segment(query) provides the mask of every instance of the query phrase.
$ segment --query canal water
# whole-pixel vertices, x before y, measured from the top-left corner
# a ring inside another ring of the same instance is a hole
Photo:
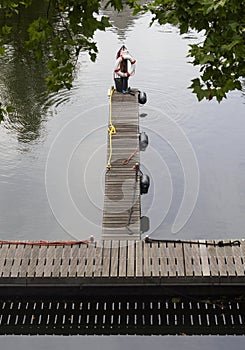
[[[149,146],[141,154],[141,170],[150,175],[151,185],[149,194],[142,196],[142,215],[144,219],[143,234],[162,239],[210,239],[243,238],[245,226],[245,145],[244,130],[245,126],[244,111],[245,91],[231,92],[226,100],[220,104],[214,101],[203,101],[199,103],[188,87],[192,79],[198,76],[198,69],[190,64],[187,55],[188,45],[199,41],[202,35],[191,32],[187,35],[180,36],[177,29],[170,26],[149,25],[150,19],[149,15],[133,17],[126,8],[121,14],[111,12],[113,27],[96,35],[99,51],[97,62],[93,64],[86,53],[81,54],[73,90],[46,96],[43,78],[46,73],[43,64],[30,61],[19,49],[18,40],[9,49],[8,58],[1,58],[0,80],[1,98],[16,107],[15,116],[0,125],[1,140],[0,165],[0,217],[1,239],[28,240],[54,240],[87,239],[91,234],[100,240],[103,203],[103,190],[106,167],[106,145],[109,110],[108,90],[113,83],[112,73],[115,62],[115,55],[121,45],[125,44],[137,62],[136,74],[129,81],[130,86],[146,92],[148,99],[147,104],[140,107],[140,129],[149,135]],[[140,338],[120,336],[107,338],[96,337],[74,338],[45,337],[0,338],[3,349],[64,349],[71,345],[73,349],[84,348],[105,348],[109,349],[140,348],[148,349],[153,344],[155,349],[162,348],[229,349],[234,342],[233,338],[198,337],[188,338]],[[244,348],[244,342],[241,337],[235,339],[237,349]]]
[[[140,106],[140,130],[148,133],[149,145],[141,154],[141,170],[150,176],[151,184],[149,194],[142,196],[142,214],[145,218],[144,233],[154,238],[187,239],[219,239],[244,237],[245,187],[244,91],[230,93],[227,100],[219,104],[215,101],[203,101],[199,103],[188,87],[192,79],[198,76],[198,69],[190,64],[187,58],[188,45],[202,39],[193,32],[181,37],[175,27],[155,25],[149,28],[150,16],[131,17],[130,10],[126,9],[121,15],[112,14],[113,27],[96,35],[99,51],[97,62],[91,63],[86,53],[81,54],[74,87],[71,91],[62,91],[56,95],[46,96],[43,78],[45,71],[43,64],[35,64],[22,54],[15,43],[7,58],[1,60],[0,82],[2,98],[16,106],[17,116],[1,124],[1,183],[1,199],[0,203],[2,239],[36,240],[41,239],[85,239],[92,235],[100,239],[103,206],[104,178],[106,167],[106,144],[109,109],[108,90],[113,83],[112,73],[115,62],[115,55],[120,45],[125,44],[137,62],[136,74],[129,81],[129,85],[147,93],[148,100],[146,106]]]

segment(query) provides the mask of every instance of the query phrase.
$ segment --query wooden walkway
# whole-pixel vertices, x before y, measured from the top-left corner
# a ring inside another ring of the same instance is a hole
[[[112,135],[112,155],[110,163],[111,167],[107,170],[105,178],[105,188],[102,233],[102,240],[109,240],[113,239],[120,240],[135,240],[140,239],[140,176],[138,171],[133,168],[136,163],[139,163],[139,128],[138,91],[134,90],[134,95],[115,92],[112,97],[112,112],[111,121],[116,130],[116,134]],[[108,159],[110,154],[110,138],[108,134]]]
[[[77,286],[124,286],[181,285],[185,286],[196,285],[240,285],[245,286],[245,240],[238,241],[240,245],[234,245],[229,241],[224,241],[225,246],[219,246],[217,241],[167,242],[160,242],[148,243],[141,241],[112,241],[107,240],[103,241],[85,244],[55,245],[46,246],[40,245],[16,244],[0,244],[0,287],[9,286],[64,286],[68,287]]]

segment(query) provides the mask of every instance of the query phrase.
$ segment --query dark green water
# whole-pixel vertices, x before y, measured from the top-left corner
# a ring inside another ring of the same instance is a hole
[[[108,114],[107,90],[113,84],[112,74],[117,50],[123,42],[137,61],[136,75],[130,79],[130,85],[147,92],[148,103],[140,109],[140,128],[149,134],[150,145],[141,155],[142,169],[151,176],[150,193],[142,198],[142,215],[149,217],[149,230],[147,234],[155,238],[188,239],[207,239],[244,238],[245,185],[244,92],[232,92],[220,106],[214,101],[198,103],[195,96],[187,88],[199,72],[188,63],[186,57],[189,44],[198,40],[195,33],[180,38],[176,28],[155,26],[148,28],[150,18],[146,16],[133,18],[129,10],[120,15],[112,14],[114,26],[106,32],[95,35],[100,49],[97,62],[92,64],[86,54],[81,54],[79,61],[80,66],[72,91],[63,91],[47,98],[42,78],[45,74],[44,64],[35,64],[22,54],[18,37],[7,58],[1,59],[0,81],[1,97],[16,106],[18,114],[13,120],[2,123],[0,127],[1,142],[0,147],[0,215],[1,238],[25,240],[87,239],[91,234],[100,239],[103,202],[103,186],[106,163],[106,145]],[[244,338],[198,337],[147,337],[141,338],[126,336],[70,338],[52,337],[23,337],[1,338],[1,349],[66,349],[70,346],[74,349],[86,348],[121,349],[130,348],[180,349],[230,349],[234,343],[237,349],[244,349]]]

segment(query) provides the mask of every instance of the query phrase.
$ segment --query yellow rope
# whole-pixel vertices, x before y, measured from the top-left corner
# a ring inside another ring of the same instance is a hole
[[[112,123],[112,96],[114,92],[114,88],[112,87],[110,91],[110,123],[108,128],[109,138],[110,146],[110,150],[107,165],[107,169],[110,169],[111,167],[111,161],[113,148],[112,145],[112,135],[116,134],[116,130],[113,124]]]

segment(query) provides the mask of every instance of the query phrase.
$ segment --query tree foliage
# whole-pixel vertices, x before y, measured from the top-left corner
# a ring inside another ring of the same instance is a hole
[[[200,77],[193,79],[191,87],[196,94],[199,100],[216,98],[219,102],[226,97],[227,92],[242,88],[240,79],[245,76],[245,0],[156,0],[145,6],[135,5],[136,12],[143,11],[150,11],[153,15],[152,22],[157,21],[162,25],[169,23],[179,26],[180,34],[188,33],[189,30],[194,30],[198,32],[203,32],[205,39],[198,44],[190,45],[189,55],[192,59],[192,64],[200,66]]]
[[[0,29],[0,55],[5,53],[7,44],[11,43],[12,28],[11,23],[21,12],[30,7],[36,1],[41,1],[46,4],[46,13],[34,19],[27,29],[27,39],[25,43],[25,48],[33,58],[47,60],[46,64],[50,74],[46,78],[49,91],[58,91],[63,88],[71,88],[78,56],[81,51],[87,51],[92,61],[96,60],[97,47],[93,37],[96,30],[104,30],[110,25],[108,17],[101,15],[101,9],[105,2],[120,12],[125,4],[134,8],[134,13],[151,11],[152,15],[152,24],[155,20],[162,25],[168,23],[178,26],[181,34],[187,33],[191,30],[204,33],[204,40],[198,44],[190,45],[189,55],[192,59],[192,64],[200,67],[200,76],[192,80],[191,87],[200,101],[204,98],[211,100],[214,96],[220,102],[230,90],[241,89],[241,77],[245,77],[245,0],[158,0],[142,5],[135,0],[112,0],[108,1],[98,0],[1,0],[0,9],[0,15],[5,19]]]
[[[49,91],[58,91],[63,88],[71,89],[74,71],[79,53],[83,50],[88,52],[92,61],[96,60],[97,48],[93,40],[93,36],[96,30],[104,30],[110,25],[107,17],[101,16],[99,12],[101,5],[100,1],[96,0],[42,0],[46,5],[46,12],[45,16],[39,16],[28,26],[28,39],[25,43],[25,48],[34,58],[41,59],[48,57],[47,63],[47,67],[50,73],[46,79]],[[26,8],[31,6],[33,2],[41,0],[25,0],[21,1],[13,0],[4,0],[0,7],[3,12],[6,20],[9,18],[13,20]],[[5,24],[1,29],[0,35],[2,39],[0,55],[5,53],[4,43],[11,41],[11,26]]]

